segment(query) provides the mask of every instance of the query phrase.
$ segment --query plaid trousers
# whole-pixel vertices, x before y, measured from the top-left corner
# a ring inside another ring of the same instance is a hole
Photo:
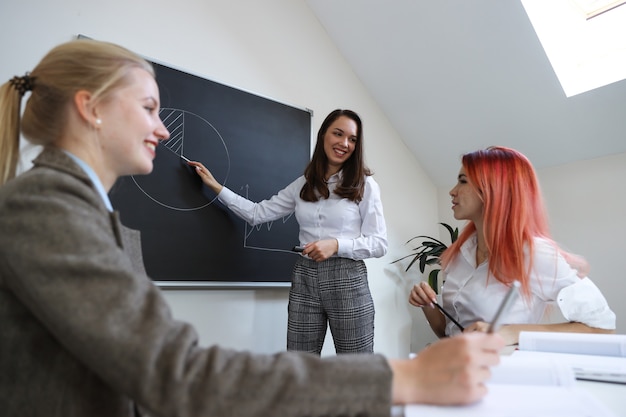
[[[302,351],[320,354],[322,349],[327,329],[329,325],[337,353],[373,353],[373,347],[375,310],[367,279],[367,268],[363,261],[337,257],[330,258],[320,263],[301,256],[296,262],[292,276],[292,283],[289,295],[288,312],[287,350]]]

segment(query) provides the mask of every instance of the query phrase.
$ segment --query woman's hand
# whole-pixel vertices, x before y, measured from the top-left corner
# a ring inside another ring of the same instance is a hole
[[[421,308],[427,306],[434,307],[433,302],[436,302],[436,294],[427,282],[423,281],[414,285],[410,293],[409,299],[409,303],[417,307]]]
[[[435,342],[424,349],[413,360],[391,360],[390,364],[393,371],[392,390],[392,400],[394,404],[418,403],[456,405],[472,403],[483,397],[487,392],[485,383],[491,375],[490,367],[497,365],[500,359],[499,354],[504,344],[499,334],[487,334],[475,333],[458,335]]]
[[[338,241],[335,239],[328,239],[324,240],[321,240],[314,242],[309,243],[305,245],[302,253],[317,262],[323,261],[329,258],[338,252]]]
[[[442,313],[437,309],[435,307],[433,303],[436,302],[436,294],[427,282],[423,281],[414,285],[409,296],[409,303],[417,307],[421,308],[434,333],[441,338],[445,336],[446,319]]]
[[[196,172],[202,180],[204,184],[213,190],[216,194],[220,193],[223,187],[214,177],[210,171],[201,163],[196,161],[189,161],[188,165],[195,167]]]

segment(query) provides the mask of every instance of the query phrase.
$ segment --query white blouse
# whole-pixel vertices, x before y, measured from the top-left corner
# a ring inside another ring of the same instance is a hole
[[[316,202],[308,202],[300,199],[300,192],[306,181],[303,175],[269,199],[256,203],[252,202],[224,187],[217,198],[237,215],[252,226],[281,218],[294,212],[299,225],[299,244],[303,246],[308,243],[324,239],[336,238],[338,242],[338,256],[357,260],[385,256],[387,248],[386,224],[384,218],[379,186],[371,176],[367,176],[362,200],[358,204],[333,193],[337,183],[341,180],[341,172],[330,177],[328,184],[330,195],[328,199],[321,199]]]
[[[615,329],[616,317],[601,292],[588,277],[581,279],[577,273],[556,250],[550,243],[540,238],[534,238],[534,264],[531,271],[530,284],[531,296],[529,300],[520,295],[503,322],[505,324],[540,324],[545,315],[550,313],[550,308],[559,308],[566,321],[583,323],[591,327],[606,329]],[[475,266],[477,239],[475,234],[462,245],[459,255],[448,266],[444,272],[445,281],[442,290],[442,306],[465,327],[477,321],[490,322],[509,288],[498,281],[492,276],[488,278],[488,262]],[[445,334],[450,335],[462,332],[455,324],[447,319]]]

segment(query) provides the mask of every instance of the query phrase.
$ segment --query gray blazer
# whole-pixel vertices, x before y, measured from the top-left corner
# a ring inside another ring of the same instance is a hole
[[[37,158],[33,168],[0,188],[0,412],[3,416],[48,417],[132,417],[136,405],[156,416],[388,416],[390,412],[391,371],[385,359],[378,355],[361,355],[321,358],[312,355],[283,352],[270,355],[256,355],[213,346],[208,348],[198,347],[198,337],[191,325],[173,319],[161,292],[146,275],[142,266],[138,235],[133,236],[120,223],[117,214],[108,212],[87,176],[63,151],[48,147]]]

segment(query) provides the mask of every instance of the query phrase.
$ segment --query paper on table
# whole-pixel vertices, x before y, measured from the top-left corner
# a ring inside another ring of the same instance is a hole
[[[519,350],[523,350],[564,353],[598,355],[607,356],[626,357],[626,335],[622,334],[600,334],[578,333],[538,332],[521,332],[519,338]]]
[[[513,354],[520,357],[523,351],[525,356],[540,357],[544,358],[549,357],[553,360],[566,364],[573,369],[577,379],[621,383],[626,384],[626,334],[597,334],[542,332],[521,332],[519,339],[519,350]]]
[[[571,367],[564,363],[543,357],[533,357],[518,355],[520,356],[501,356],[499,365],[491,369],[492,376],[487,384],[494,385],[506,384],[521,385],[554,386],[574,386],[576,381],[574,373]]]
[[[475,404],[464,406],[409,405],[405,407],[405,417],[469,416],[484,417],[562,417],[614,417],[613,413],[604,406],[601,402],[586,391],[574,386],[575,380],[572,368],[561,362],[547,358],[527,357],[523,355],[501,356],[501,363],[492,369],[492,377],[487,384],[489,392],[485,398]]]
[[[512,357],[526,358],[533,360],[539,359],[544,360],[551,360],[567,366],[572,369],[577,379],[626,384],[626,358],[622,357],[602,356],[579,354],[574,354],[547,352],[527,351],[519,350],[512,353]]]
[[[487,396],[475,404],[464,406],[447,406],[409,405],[405,407],[405,417],[443,417],[447,416],[462,417],[598,417],[616,417],[604,404],[584,390],[576,387],[497,384],[489,386],[489,392]]]

